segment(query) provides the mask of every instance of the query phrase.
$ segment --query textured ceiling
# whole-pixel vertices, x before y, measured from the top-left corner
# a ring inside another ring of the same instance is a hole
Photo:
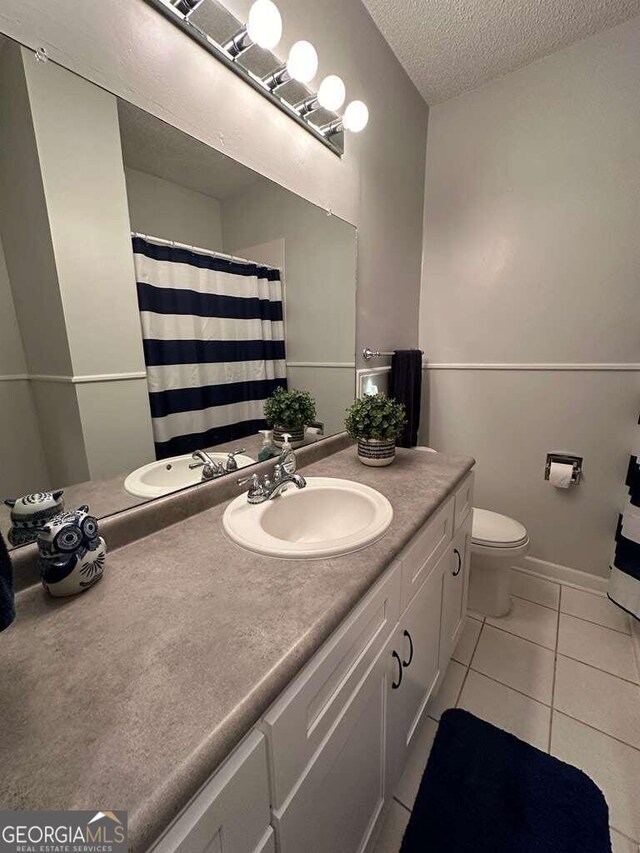
[[[124,162],[126,166],[145,172],[218,199],[225,199],[263,179],[259,174],[127,102],[118,101],[118,110]]]
[[[376,24],[428,104],[440,102],[525,65],[574,42],[640,14],[640,0],[362,0]]]

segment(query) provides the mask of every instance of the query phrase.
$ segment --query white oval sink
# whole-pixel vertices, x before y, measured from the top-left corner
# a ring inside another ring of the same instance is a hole
[[[188,466],[195,461],[190,453],[154,462],[141,467],[129,474],[125,480],[124,487],[127,492],[134,496],[144,498],[154,498],[163,496],[202,481],[202,466],[191,470]],[[255,460],[242,454],[234,456],[239,469],[255,464]],[[210,452],[209,456],[214,460],[224,464],[228,457],[228,453],[216,452]]]
[[[246,494],[242,494],[229,504],[223,516],[223,526],[229,537],[240,546],[263,555],[295,559],[313,559],[346,554],[368,546],[377,540],[386,532],[393,518],[393,509],[388,499],[375,490],[365,485],[342,479],[317,477],[307,479],[307,487],[299,489],[292,485],[278,497],[257,505],[248,504]]]

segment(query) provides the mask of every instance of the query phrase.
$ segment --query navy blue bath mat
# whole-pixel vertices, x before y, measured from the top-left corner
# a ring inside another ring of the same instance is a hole
[[[400,853],[611,853],[607,805],[603,795],[593,781],[581,771],[556,759],[465,711],[456,708],[443,714],[404,838]]]

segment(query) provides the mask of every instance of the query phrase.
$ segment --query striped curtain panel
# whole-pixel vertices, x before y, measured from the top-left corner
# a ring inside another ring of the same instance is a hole
[[[637,619],[640,619],[640,455],[631,455],[626,481],[629,492],[629,497],[623,513],[619,519],[616,535],[616,545],[608,591],[609,598]]]
[[[247,263],[242,263],[134,237],[133,244],[138,295],[154,437],[157,460],[249,436],[266,427],[263,408],[265,399],[278,387],[286,387],[286,371],[282,287],[278,270]]]

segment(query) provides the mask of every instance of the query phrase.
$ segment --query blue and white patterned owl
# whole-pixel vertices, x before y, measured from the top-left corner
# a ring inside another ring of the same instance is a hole
[[[12,546],[18,546],[36,541],[39,528],[64,510],[63,489],[52,492],[40,492],[24,496],[18,499],[8,499],[3,502],[11,509],[11,520],[12,526],[7,538]]]
[[[43,587],[54,597],[63,597],[80,593],[97,582],[102,576],[106,559],[106,545],[103,539],[99,536],[97,519],[89,514],[89,507],[85,505],[74,511],[60,514],[50,520],[38,533],[39,563]]]

